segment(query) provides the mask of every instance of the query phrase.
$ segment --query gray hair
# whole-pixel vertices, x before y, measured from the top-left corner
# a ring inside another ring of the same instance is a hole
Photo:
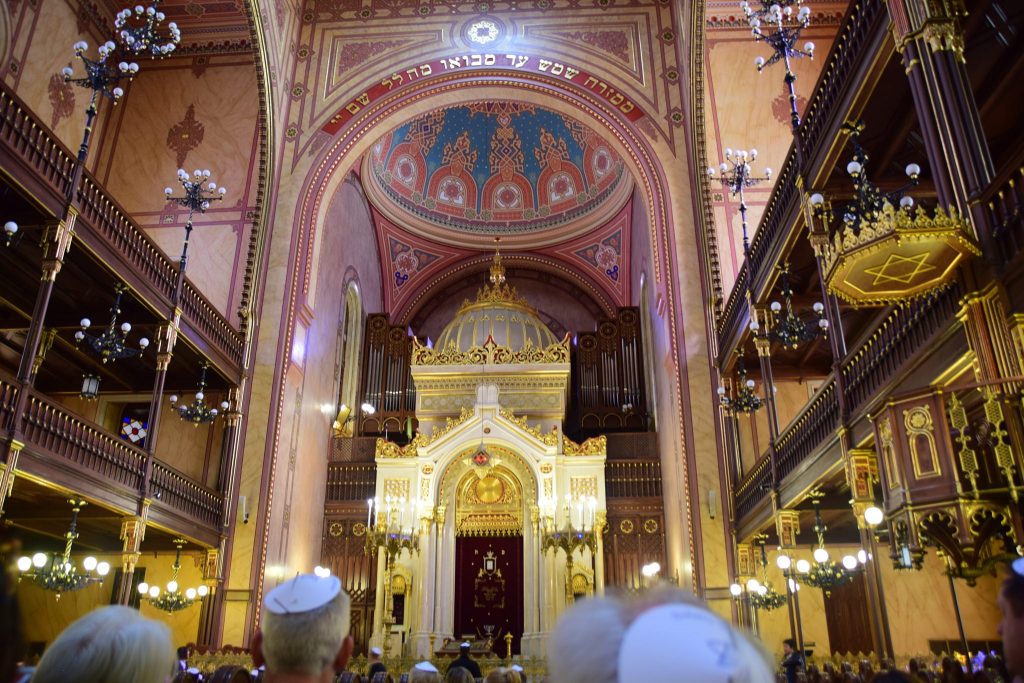
[[[565,613],[556,625],[549,642],[548,662],[550,679],[559,683],[616,683],[620,682],[619,662],[620,650],[625,634],[632,622],[646,610],[665,604],[684,603],[707,609],[691,595],[679,589],[665,587],[654,589],[635,597],[611,597],[590,599],[577,603]],[[772,683],[774,679],[771,667],[760,648],[722,619],[723,624],[734,632],[738,663],[734,679],[735,683]]]
[[[276,614],[266,609],[263,613],[261,628],[263,635],[262,650],[268,670],[275,673],[297,673],[314,675],[319,674],[332,665],[350,628],[350,597],[342,589],[336,597],[322,607],[305,612],[289,614]]]
[[[172,673],[175,660],[175,653],[169,628],[163,623],[145,618],[137,610],[124,606],[105,606],[88,613],[74,622],[59,635],[45,652],[32,679],[33,683],[87,683],[97,681],[108,683],[163,683]]]

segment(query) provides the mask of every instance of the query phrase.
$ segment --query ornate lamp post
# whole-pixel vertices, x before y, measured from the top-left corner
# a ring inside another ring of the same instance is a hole
[[[745,203],[744,190],[762,182],[770,181],[772,172],[770,168],[765,168],[764,175],[760,177],[753,175],[750,163],[756,159],[758,150],[733,150],[728,147],[725,151],[725,160],[720,165],[718,170],[720,182],[734,196],[738,196],[741,219],[744,257],[749,259],[749,240],[747,218],[747,207]],[[708,166],[707,173],[710,178],[716,178],[716,170]]]
[[[116,102],[124,95],[124,91],[118,84],[122,79],[131,80],[139,69],[138,63],[122,61],[115,65],[107,62],[117,48],[113,41],[107,41],[98,48],[99,58],[94,60],[85,55],[89,44],[81,40],[73,45],[74,54],[82,63],[85,73],[84,77],[74,78],[74,68],[67,66],[62,69],[65,81],[90,90],[92,94],[86,112],[86,123],[82,141],[78,154],[78,168],[72,183],[68,189],[67,199],[71,202],[80,172],[87,156],[92,129],[97,110],[97,103],[100,95]]]
[[[813,304],[813,319],[807,320],[795,310],[792,299],[793,293],[790,285],[788,264],[782,264],[780,278],[782,301],[772,301],[769,308],[770,313],[766,318],[766,330],[762,336],[770,342],[777,342],[784,347],[795,351],[802,344],[827,334],[829,323],[824,314],[824,304],[817,302]],[[757,336],[761,327],[755,315],[751,320],[749,328]]]
[[[80,572],[71,561],[71,551],[74,541],[78,538],[77,520],[80,510],[87,505],[86,501],[76,498],[68,499],[72,507],[72,517],[68,532],[65,535],[66,543],[62,555],[53,554],[49,556],[44,553],[35,553],[32,557],[20,557],[16,565],[20,573],[19,578],[29,578],[35,585],[55,593],[58,601],[63,593],[79,590],[93,583],[101,582],[109,572],[111,566],[106,562],[97,562],[96,558],[91,556],[84,558]]]
[[[555,499],[541,499],[539,503],[542,519],[541,551],[556,553],[561,550],[566,554],[566,575],[571,582],[575,554],[586,549],[590,550],[592,561],[595,557],[599,543],[598,535],[601,531],[596,509],[598,500],[592,496],[581,496],[574,498],[567,493],[562,509],[561,522],[557,520],[557,503]],[[570,587],[566,592],[566,603],[574,602],[574,595]]]
[[[779,608],[788,601],[786,597],[776,591],[767,578],[767,571],[768,565],[766,549],[766,536],[760,535],[755,539],[760,548],[762,572],[762,582],[752,577],[747,583],[747,589],[750,595],[750,601],[754,608],[769,611]]]
[[[772,50],[772,54],[767,60],[760,56],[755,59],[755,65],[759,72],[781,60],[786,68],[785,80],[790,104],[791,126],[794,133],[801,123],[796,104],[795,82],[796,77],[792,70],[791,59],[803,57],[813,58],[815,43],[807,41],[800,50],[796,47],[800,34],[810,23],[810,8],[802,4],[802,0],[755,0],[753,5],[746,0],[739,4],[745,14],[755,40],[766,43]]]

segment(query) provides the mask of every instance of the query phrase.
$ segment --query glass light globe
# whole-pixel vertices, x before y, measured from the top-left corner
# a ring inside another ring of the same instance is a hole
[[[770,306],[770,307],[773,312],[777,313],[781,311],[782,307],[781,303],[777,301],[773,301]]]
[[[67,562],[63,563],[62,568],[65,573],[69,573],[73,570],[73,566],[70,562]]]
[[[96,568],[97,564],[97,560],[94,556],[89,556],[83,559],[83,568],[88,571],[92,571]]]
[[[809,54],[813,54],[815,48],[815,44],[809,41],[804,44],[804,51]]]
[[[147,582],[143,582],[138,585],[137,589],[140,595],[146,595],[149,590],[149,586]]]
[[[26,556],[18,558],[17,564],[18,570],[22,572],[26,572],[31,568],[32,564],[32,559]]]
[[[172,188],[169,187],[165,187],[164,192],[166,196],[170,196],[173,192]]]
[[[730,592],[734,597],[738,597],[741,595],[743,588],[737,583],[732,583],[730,586]]]
[[[854,176],[859,175],[862,170],[862,166],[859,162],[855,161],[851,161],[847,164],[846,169],[849,175]]]
[[[765,62],[764,58],[760,56],[759,56],[755,58],[754,63],[757,68],[760,69],[764,66]]]
[[[776,559],[776,563],[779,568],[783,570],[788,570],[792,565],[792,560],[789,556],[784,554],[780,554]]]
[[[45,554],[40,552],[33,555],[32,558],[32,565],[37,568],[41,568],[45,566],[48,558]]]
[[[197,590],[198,595],[201,597],[205,597],[209,592],[209,588],[205,585],[200,585]]]
[[[106,561],[97,563],[96,571],[99,576],[104,577],[109,573],[110,569],[110,564]]]
[[[880,525],[884,518],[884,514],[882,510],[876,506],[871,506],[866,509],[863,514],[865,520],[869,525],[874,526]]]
[[[859,563],[864,564],[867,562],[868,556],[864,549],[860,549],[857,553],[857,558]]]
[[[169,398],[170,402],[173,404],[177,403],[178,399],[178,396],[172,394]]]
[[[748,580],[746,586],[748,591],[754,592],[757,591],[760,584],[754,577]]]
[[[920,166],[915,163],[911,163],[906,166],[905,171],[906,175],[912,179],[914,179],[920,174],[921,170]]]
[[[198,391],[200,392],[196,392],[195,397],[197,401],[202,401],[205,397],[205,396],[204,392]]]
[[[848,570],[852,570],[856,568],[858,563],[856,558],[852,555],[845,555],[842,559],[842,566]]]
[[[120,327],[121,331],[126,334],[130,332],[131,328],[132,327],[130,323],[126,322],[124,322]]]
[[[818,314],[823,313],[824,309],[823,303],[819,302],[815,302],[812,307],[813,311]]]
[[[709,166],[706,170],[707,175],[710,177],[714,177],[716,172],[714,168],[710,167]]]
[[[141,349],[146,349],[150,343],[149,339],[145,337],[141,337],[143,338],[140,338],[138,344]]]
[[[810,563],[805,559],[801,559],[797,561],[796,566],[798,572],[803,573],[808,573],[810,570]]]
[[[177,592],[178,588],[178,582],[173,580],[168,582],[166,587],[168,592],[171,593]]]
[[[746,382],[746,386],[751,389],[755,388],[755,383],[753,379],[748,379]]]
[[[824,202],[824,196],[820,193],[815,193],[810,196],[809,200],[812,206],[821,206]]]
[[[813,555],[815,562],[819,563],[823,563],[829,560],[829,552],[825,549],[820,547],[813,550]]]
[[[790,593],[794,593],[800,589],[800,585],[794,579],[790,578],[788,581],[788,585]]]
[[[719,396],[723,396],[726,394],[726,390],[724,386],[719,386],[717,389],[717,393]]]
[[[905,208],[911,208],[914,204],[914,199],[909,196],[905,196],[900,199],[899,203],[900,207]]]
[[[80,322],[80,326],[83,328],[87,328],[91,326],[91,320],[88,318],[83,318]]]
[[[159,587],[155,586],[151,586],[148,591],[150,598],[157,598],[160,593]]]
[[[759,324],[756,318],[751,318],[749,325],[749,329],[753,332],[757,332],[759,329]]]
[[[196,589],[192,588],[188,588],[185,593],[186,597],[190,600],[194,600],[195,599],[197,594]]]

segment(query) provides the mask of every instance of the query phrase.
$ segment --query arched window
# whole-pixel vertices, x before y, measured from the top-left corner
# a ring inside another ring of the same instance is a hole
[[[358,284],[352,280],[346,288],[343,315],[339,325],[341,336],[339,343],[339,386],[338,405],[339,409],[337,429],[344,435],[352,435],[354,431],[354,422],[357,411],[357,395],[359,384],[360,359],[364,326],[364,316]]]

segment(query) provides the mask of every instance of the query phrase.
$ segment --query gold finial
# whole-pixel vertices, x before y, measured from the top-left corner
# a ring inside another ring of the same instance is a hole
[[[505,269],[501,260],[500,247],[500,237],[495,237],[495,253],[493,262],[490,268],[490,275],[489,280],[493,286],[498,287],[504,284],[506,280],[505,275]]]

